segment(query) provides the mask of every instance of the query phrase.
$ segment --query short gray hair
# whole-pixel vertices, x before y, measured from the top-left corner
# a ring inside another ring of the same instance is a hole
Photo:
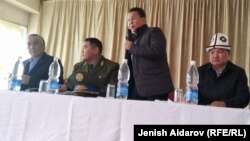
[[[44,39],[41,35],[37,34],[31,34],[27,37],[38,37],[40,40],[43,47],[45,47],[45,43]]]

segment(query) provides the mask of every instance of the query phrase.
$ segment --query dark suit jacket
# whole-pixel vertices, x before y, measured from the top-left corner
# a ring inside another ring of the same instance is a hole
[[[30,63],[28,59],[24,61],[24,73],[22,74],[28,75],[30,76],[30,80],[28,85],[21,84],[21,90],[24,90],[30,88],[37,88],[38,90],[39,86],[40,80],[47,80],[49,76],[48,75],[50,64],[53,62],[54,58],[54,57],[49,55],[45,53],[43,53],[43,54],[40,59],[39,59],[37,63],[32,69],[29,73],[29,67]],[[61,67],[61,71],[59,79],[59,83],[62,84],[63,84],[63,68],[60,60],[59,59],[59,63]]]
[[[166,94],[174,90],[174,89],[171,77],[167,60],[166,49],[166,39],[161,29],[157,28],[149,28],[145,25],[137,29],[137,38],[134,43],[129,52],[130,52],[132,60],[134,80],[135,80],[135,85],[139,95],[144,97],[156,95]]]
[[[241,68],[233,64],[232,62],[228,61],[228,62],[225,68],[219,77],[217,77],[217,75],[210,62],[198,68],[199,74],[199,80],[198,89],[199,93],[198,98],[199,96],[198,104],[206,105],[209,104],[214,101],[223,101],[225,102],[227,107],[239,108],[243,108],[247,106],[249,104],[250,96],[247,77],[244,69]]]
[[[89,70],[89,67],[87,62],[86,61],[80,62],[74,65],[74,69],[72,73],[68,78],[67,80],[67,84],[68,90],[74,90],[75,85],[82,85],[86,86],[89,90],[94,91],[98,91],[101,97],[106,95],[106,88],[107,84],[116,84],[118,81],[117,75],[118,77],[119,64],[106,59],[102,56],[101,57],[92,70]],[[79,74],[80,73],[83,77],[81,81],[77,80],[76,79],[77,74]]]

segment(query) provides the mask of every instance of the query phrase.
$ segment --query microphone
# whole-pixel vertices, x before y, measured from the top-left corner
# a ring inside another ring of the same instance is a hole
[[[127,30],[126,40],[133,42],[133,40],[132,33],[130,29]],[[128,50],[125,50],[125,59],[129,60],[127,61],[130,62],[131,60],[131,55]]]
[[[134,42],[136,40],[137,36],[136,35],[132,33],[130,29],[127,30],[126,40],[130,40],[128,41]]]

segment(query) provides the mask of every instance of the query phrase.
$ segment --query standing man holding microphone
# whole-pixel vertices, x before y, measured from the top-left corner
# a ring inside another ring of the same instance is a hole
[[[125,42],[126,55],[125,56],[128,60],[128,64],[130,68],[131,74],[129,85],[129,99],[144,100],[153,100],[157,99],[162,100],[168,100],[168,93],[174,92],[174,87],[172,81],[167,60],[166,47],[166,39],[164,34],[160,28],[154,27],[148,27],[146,23],[146,14],[142,8],[135,7],[130,9],[127,16],[128,23],[128,33],[127,38]]]

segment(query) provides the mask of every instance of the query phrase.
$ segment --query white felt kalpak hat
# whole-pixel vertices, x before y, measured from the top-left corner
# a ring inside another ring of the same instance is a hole
[[[229,39],[227,35],[222,33],[217,33],[212,37],[209,47],[206,48],[207,53],[210,49],[214,48],[218,48],[223,49],[230,50],[231,46],[229,44]]]

